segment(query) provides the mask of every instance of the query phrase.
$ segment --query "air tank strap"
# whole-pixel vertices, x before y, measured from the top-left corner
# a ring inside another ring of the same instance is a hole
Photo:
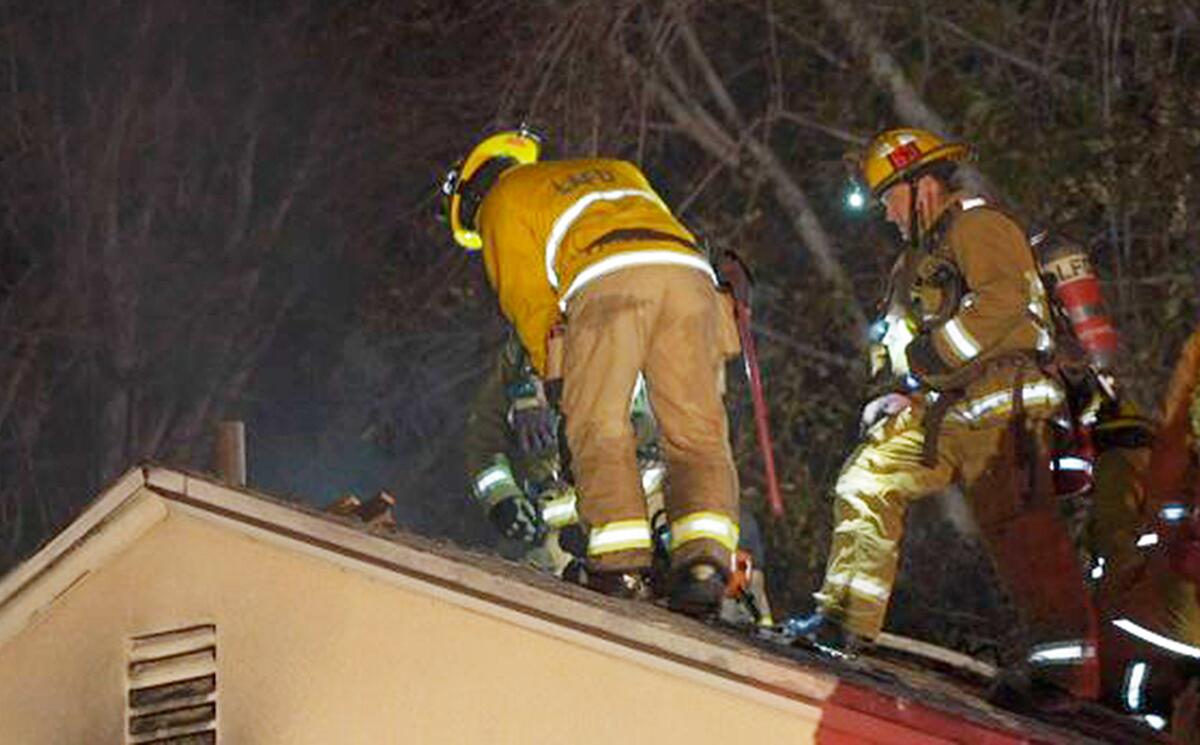
[[[947,414],[952,406],[961,401],[965,394],[963,388],[942,392],[927,410],[922,423],[924,437],[921,461],[925,467],[932,468],[937,462],[937,451],[942,425]]]

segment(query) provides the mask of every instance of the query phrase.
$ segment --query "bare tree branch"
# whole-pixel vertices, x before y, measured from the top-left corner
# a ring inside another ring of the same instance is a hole
[[[784,110],[777,113],[779,118],[825,134],[842,142],[857,146],[865,146],[870,139],[846,130],[816,121],[810,118],[792,111]]]
[[[794,228],[804,241],[822,274],[844,293],[852,316],[865,328],[865,318],[855,302],[850,282],[836,256],[832,244],[805,193],[773,151],[744,124],[744,119],[701,45],[689,20],[684,16],[679,16],[677,25],[690,57],[700,70],[708,88],[728,121],[739,129],[737,141],[740,148],[728,146],[733,139],[698,102],[684,103],[680,97],[683,91],[671,90],[657,81],[655,73],[639,67],[630,54],[625,54],[624,59],[644,76],[650,89],[657,94],[660,102],[679,126],[687,132],[712,155],[731,167],[741,164],[735,152],[743,147],[772,185],[777,199],[784,207]],[[674,63],[665,53],[658,57],[658,69],[663,71],[668,80],[682,81],[682,77],[675,69]]]
[[[934,23],[956,37],[996,57],[1038,77],[1052,84],[1072,88],[1078,88],[1081,84],[1068,76],[1050,69],[1018,55],[1013,52],[990,43],[972,34],[954,22],[942,17],[932,17]]]
[[[911,83],[901,67],[887,50],[881,40],[868,28],[864,19],[871,16],[862,12],[860,0],[821,0],[822,5],[830,16],[838,23],[846,37],[863,58],[867,60],[870,74],[879,85],[889,92],[894,109],[901,120],[916,126],[936,132],[948,137],[952,135],[952,131],[941,117],[927,105]],[[967,182],[974,190],[995,193],[981,172],[969,164],[963,167]]]

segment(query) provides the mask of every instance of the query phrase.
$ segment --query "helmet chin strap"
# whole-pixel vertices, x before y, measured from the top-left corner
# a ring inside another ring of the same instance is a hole
[[[476,217],[482,201],[503,171],[517,163],[512,157],[498,156],[490,159],[481,166],[460,188],[460,220],[463,225],[471,229],[476,229]]]
[[[909,186],[911,196],[909,210],[909,241],[912,248],[919,250],[926,248],[925,244],[927,240],[927,226],[923,224],[926,212],[921,207],[921,198],[919,183],[921,176],[904,180]]]
[[[908,178],[904,182],[910,188],[910,198],[908,228],[908,237],[911,248],[915,250],[920,250],[923,246],[923,232],[920,228],[919,221],[920,216],[918,208],[918,187],[916,179]]]

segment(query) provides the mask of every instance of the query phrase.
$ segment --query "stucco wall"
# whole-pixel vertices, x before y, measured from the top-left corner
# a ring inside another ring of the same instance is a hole
[[[802,704],[783,710],[649,665],[582,646],[371,577],[359,571],[194,517],[176,512],[58,599],[50,611],[0,648],[0,742],[25,745],[122,742],[125,650],[129,636],[210,621],[217,625],[218,730],[221,743],[353,744],[358,743],[659,743],[804,742],[813,735]]]

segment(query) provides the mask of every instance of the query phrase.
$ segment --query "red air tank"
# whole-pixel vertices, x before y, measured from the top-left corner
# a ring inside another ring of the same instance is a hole
[[[1039,262],[1041,274],[1052,297],[1072,335],[1094,366],[1102,370],[1111,366],[1117,350],[1118,335],[1105,306],[1099,282],[1086,251],[1080,244],[1053,232],[1047,231],[1034,235],[1030,241]]]

